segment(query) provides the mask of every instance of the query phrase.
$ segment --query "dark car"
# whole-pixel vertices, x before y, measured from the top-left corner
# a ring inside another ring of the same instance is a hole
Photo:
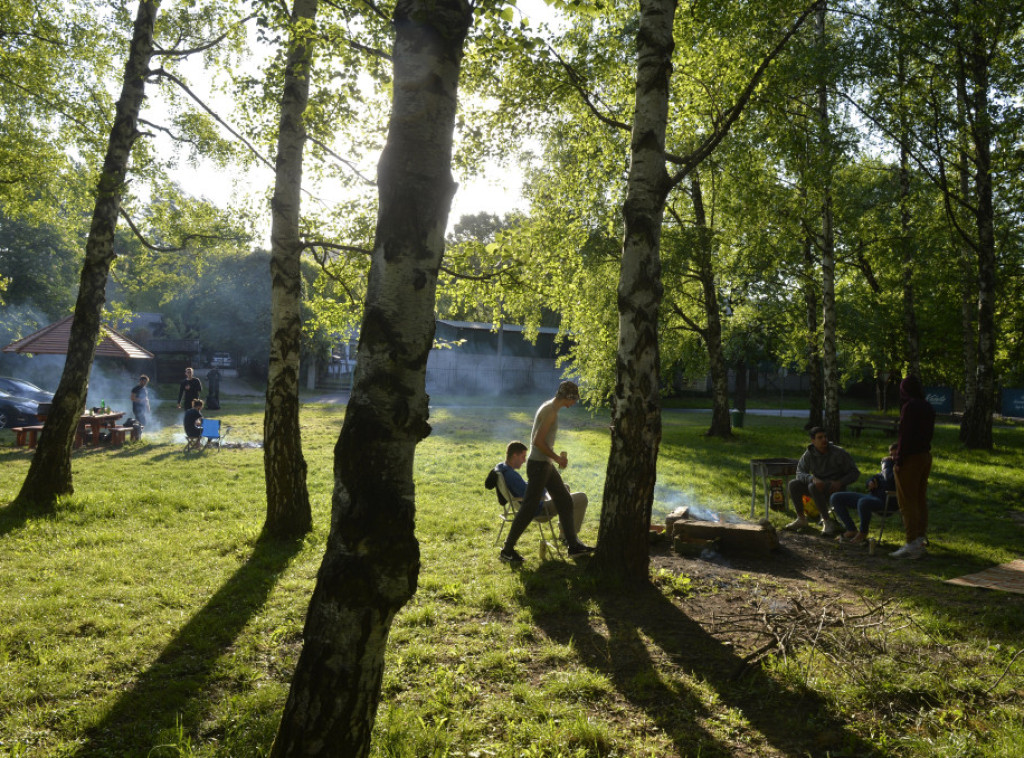
[[[8,394],[0,389],[0,428],[7,428],[37,424],[38,403],[30,399]]]
[[[25,380],[7,377],[0,377],[0,391],[11,395],[32,400],[38,403],[51,403],[55,394],[45,390],[32,383]]]

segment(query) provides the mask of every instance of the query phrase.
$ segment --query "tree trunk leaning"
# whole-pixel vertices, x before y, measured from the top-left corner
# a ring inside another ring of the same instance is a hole
[[[264,424],[264,459],[267,508],[264,532],[271,537],[286,539],[301,536],[312,528],[312,519],[306,478],[307,466],[303,456],[299,415],[300,360],[302,329],[301,306],[302,287],[301,268],[300,210],[303,154],[306,138],[304,115],[308,101],[313,58],[313,25],[317,10],[317,0],[295,0],[291,20],[290,39],[281,104],[274,194],[271,201],[272,217],[270,273],[271,277],[271,336]]]
[[[71,452],[80,417],[85,408],[89,378],[100,334],[107,279],[115,254],[113,244],[132,148],[139,135],[137,125],[153,51],[153,35],[159,4],[153,0],[141,0],[134,22],[133,33],[120,96],[117,102],[101,174],[98,182],[94,211],[86,247],[64,369],[27,475],[16,501],[41,510],[51,510],[59,497],[73,493]]]
[[[463,0],[400,0],[395,10],[394,95],[387,142],[378,166],[379,211],[353,388],[335,454],[331,531],[304,626],[304,642],[272,753],[275,758],[305,756],[367,756],[380,694],[385,647],[393,618],[415,592],[419,569],[419,548],[414,532],[415,499],[413,466],[416,444],[430,433],[424,368],[433,340],[436,284],[450,205],[456,188],[450,169],[458,83],[464,41],[472,19],[472,6]]]

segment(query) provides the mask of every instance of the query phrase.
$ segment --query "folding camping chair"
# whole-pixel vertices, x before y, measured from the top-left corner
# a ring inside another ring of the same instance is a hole
[[[222,425],[220,419],[210,419],[204,418],[202,427],[201,438],[205,440],[204,449],[214,446],[220,451],[222,441],[227,435],[231,427]]]
[[[887,491],[883,510],[875,514],[873,517],[878,519],[880,524],[877,541],[881,544],[886,523],[890,517],[895,516],[902,518],[902,515],[899,506],[897,494],[895,491]]]
[[[501,512],[497,516],[502,522],[495,540],[495,546],[499,543],[506,526],[512,523],[521,503],[521,498],[514,498],[509,491],[503,475],[496,469],[492,469],[485,481],[485,486],[489,489],[495,489]],[[544,511],[539,515],[534,517],[533,521],[537,526],[540,533],[541,541],[540,553],[543,560],[551,549],[561,558],[563,558],[561,547],[554,530],[553,519],[557,517]],[[545,523],[548,529],[546,534],[544,527]]]

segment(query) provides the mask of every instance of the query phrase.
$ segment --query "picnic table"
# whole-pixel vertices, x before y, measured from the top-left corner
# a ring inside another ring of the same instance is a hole
[[[118,430],[116,437],[123,443],[125,438],[124,432],[117,422],[125,416],[125,412],[108,411],[99,413],[89,412],[83,413],[79,420],[74,443],[74,447],[78,448],[84,445],[98,445],[103,437],[107,439],[114,445],[114,429]],[[105,430],[106,434],[101,436]]]
[[[117,422],[125,416],[124,412],[111,411],[104,413],[87,412],[80,416],[75,434],[74,447],[78,448],[87,445],[92,446],[105,443],[115,446],[123,444],[128,437],[133,440],[140,439],[139,426],[121,426]],[[39,437],[45,426],[41,424],[11,428],[16,436],[15,442],[17,446],[33,449],[37,446]],[[44,415],[40,421],[46,420]]]
[[[850,422],[847,425],[855,438],[859,438],[860,434],[863,429],[877,429],[892,436],[896,436],[898,429],[898,418],[893,416],[876,415],[866,414],[852,414]]]

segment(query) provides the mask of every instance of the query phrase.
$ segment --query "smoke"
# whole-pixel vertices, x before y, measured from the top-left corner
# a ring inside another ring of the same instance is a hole
[[[664,520],[665,516],[680,508],[686,507],[690,518],[696,520],[717,523],[745,523],[744,519],[736,514],[730,512],[720,513],[701,504],[699,499],[692,490],[684,491],[657,484],[655,488],[654,501],[652,508],[652,523]]]

